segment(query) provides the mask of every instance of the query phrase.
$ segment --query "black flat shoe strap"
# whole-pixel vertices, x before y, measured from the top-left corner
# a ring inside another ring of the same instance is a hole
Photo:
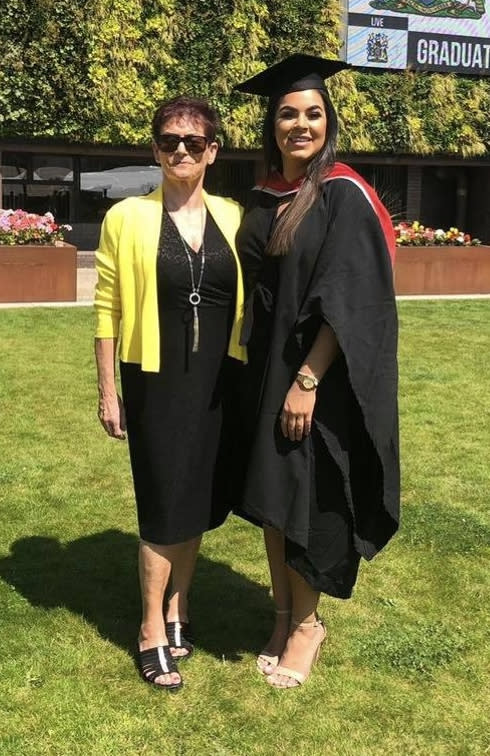
[[[193,648],[194,639],[191,632],[190,625],[188,622],[166,622],[166,628],[169,645],[174,648],[184,648],[191,651]]]
[[[159,677],[166,674],[175,673],[179,673],[175,661],[170,652],[168,646],[158,646],[144,651],[140,651],[140,659],[141,671],[144,677],[152,683]]]

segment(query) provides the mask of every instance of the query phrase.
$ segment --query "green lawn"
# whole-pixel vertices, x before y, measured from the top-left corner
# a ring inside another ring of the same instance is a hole
[[[92,313],[87,308],[0,310],[0,496],[2,525],[0,539],[0,752],[5,756],[140,754],[227,756],[288,754],[337,756],[488,754],[485,651],[489,624],[487,507],[490,487],[489,359],[490,301],[401,302],[401,419],[404,517],[400,535],[370,564],[363,563],[354,599],[346,603],[322,597],[321,608],[330,639],[310,680],[303,688],[288,692],[272,690],[255,671],[254,656],[266,638],[272,614],[260,531],[234,518],[206,537],[191,599],[199,650],[183,669],[185,689],[173,697],[142,683],[135,670],[133,654],[139,619],[134,508],[126,445],[106,438],[98,424],[92,351]]]

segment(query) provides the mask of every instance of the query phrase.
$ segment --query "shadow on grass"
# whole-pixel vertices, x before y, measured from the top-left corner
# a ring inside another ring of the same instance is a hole
[[[140,616],[140,602],[137,569],[138,539],[133,535],[116,530],[108,530],[63,544],[55,538],[36,536],[22,538],[12,543],[10,556],[0,559],[0,576],[26,598],[32,606],[48,609],[63,608],[81,616],[96,628],[101,636],[134,655]],[[198,648],[220,659],[224,656],[227,660],[239,661],[243,652],[257,652],[266,632],[259,619],[272,615],[271,603],[266,589],[236,572],[227,565],[199,555],[191,598],[192,621]]]

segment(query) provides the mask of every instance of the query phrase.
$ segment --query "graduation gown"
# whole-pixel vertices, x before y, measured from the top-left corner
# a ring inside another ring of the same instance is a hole
[[[397,531],[399,516],[399,457],[397,395],[397,320],[392,269],[395,244],[390,217],[372,188],[352,169],[337,163],[322,185],[321,193],[299,225],[291,251],[284,257],[271,257],[263,254],[276,217],[278,205],[299,189],[281,177],[255,189],[236,241],[244,272],[246,300],[243,342],[248,344],[249,358],[242,389],[242,498],[235,512],[258,524],[269,524],[286,534],[286,561],[316,589],[341,598],[349,597],[356,579],[360,556],[371,559]],[[311,435],[297,443],[283,438],[279,419],[285,398],[323,322],[329,324],[335,333],[340,351],[317,388]]]

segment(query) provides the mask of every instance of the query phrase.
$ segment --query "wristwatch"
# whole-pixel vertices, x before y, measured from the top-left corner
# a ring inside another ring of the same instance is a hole
[[[303,390],[307,391],[311,391],[316,389],[319,384],[319,380],[315,377],[311,375],[300,372],[298,372],[296,378],[297,382]]]

